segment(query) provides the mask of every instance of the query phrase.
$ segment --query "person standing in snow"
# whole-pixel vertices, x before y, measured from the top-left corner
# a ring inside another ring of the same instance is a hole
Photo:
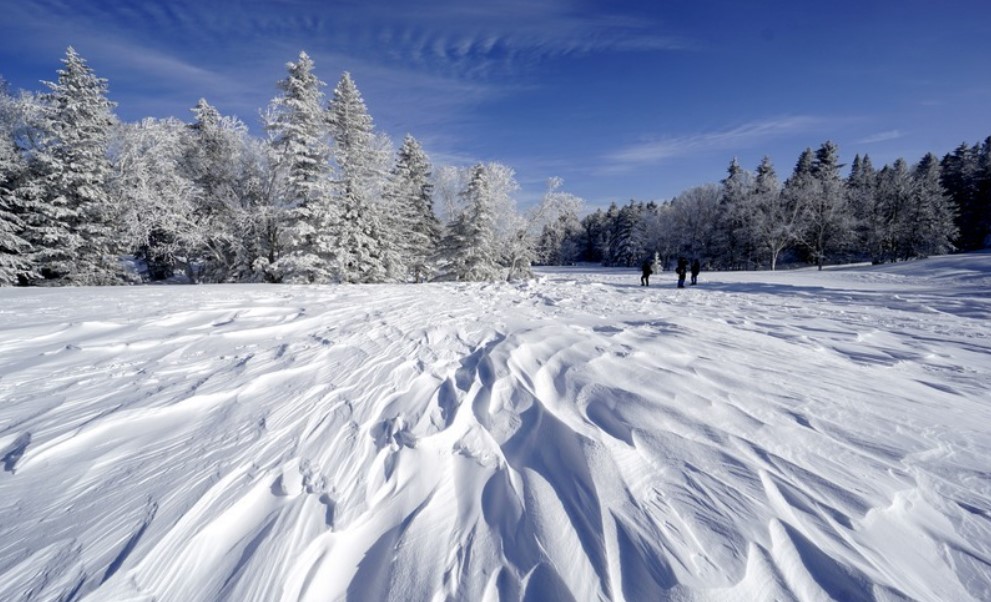
[[[677,265],[676,272],[678,276],[678,288],[684,288],[685,284],[686,275],[688,266],[688,260],[684,257],[679,257]]]
[[[652,265],[650,259],[645,259],[642,264],[641,286],[649,286],[649,277],[653,272]]]
[[[691,272],[691,285],[696,285],[698,275],[701,269],[700,261],[696,258],[692,261],[690,270]]]

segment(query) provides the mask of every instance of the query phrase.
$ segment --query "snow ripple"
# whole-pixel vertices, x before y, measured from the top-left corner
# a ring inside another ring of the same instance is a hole
[[[905,267],[770,274],[707,274],[696,289],[636,288],[634,273],[580,269],[551,270],[530,283],[318,287],[222,286],[0,291],[9,322],[0,331],[0,599],[36,600],[621,599],[977,600],[991,598],[991,417],[986,392],[991,386],[988,280],[991,254]],[[944,273],[967,274],[947,294]]]

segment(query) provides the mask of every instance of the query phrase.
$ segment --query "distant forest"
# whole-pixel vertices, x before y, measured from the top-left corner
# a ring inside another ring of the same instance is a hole
[[[496,163],[434,168],[417,140],[408,134],[399,147],[377,130],[353,79],[344,72],[328,99],[305,51],[287,65],[287,73],[263,117],[265,137],[252,137],[242,121],[222,115],[204,99],[193,108],[191,123],[172,118],[123,123],[116,118],[106,83],[69,47],[55,81],[43,93],[13,92],[0,78],[0,285],[109,285],[173,279],[196,282],[354,283],[493,280],[529,277],[531,265],[597,262],[610,266],[634,266],[651,257],[668,266],[680,256],[697,258],[711,269],[775,269],[782,265],[819,265],[856,261],[888,262],[991,247],[991,136],[978,145],[963,144],[941,159],[930,153],[912,165],[900,159],[877,170],[868,156],[854,158],[848,177],[842,178],[838,147],[830,141],[801,154],[790,176],[781,183],[768,157],[752,173],[733,161],[721,183],[691,188],[669,202],[632,202],[582,216],[582,200],[561,190],[562,180],[551,178],[541,202],[521,213],[513,197],[518,188],[512,168]]]
[[[807,148],[799,157],[789,177],[781,182],[770,159],[765,157],[752,173],[733,160],[723,181],[693,188],[664,203],[631,202],[623,207],[614,205],[577,220],[545,227],[538,246],[540,260],[549,264],[587,261],[616,266],[632,266],[655,254],[665,266],[680,256],[696,258],[712,268],[727,270],[774,269],[781,265],[819,265],[869,261],[876,264],[991,247],[991,136],[978,145],[963,144],[941,159],[930,153],[911,166],[902,158],[877,170],[868,156],[855,156],[848,177],[841,177],[837,146],[828,140],[815,151]]]

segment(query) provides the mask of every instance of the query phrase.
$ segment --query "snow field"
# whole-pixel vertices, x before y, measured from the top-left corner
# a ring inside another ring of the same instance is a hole
[[[638,272],[581,268],[548,269],[526,283],[335,286],[225,286],[0,290],[0,599],[26,600],[506,600],[624,599],[631,600],[991,600],[991,270],[991,255],[978,253],[886,267],[767,273],[702,273],[701,286],[677,291],[670,273],[658,274],[652,287],[638,287]]]

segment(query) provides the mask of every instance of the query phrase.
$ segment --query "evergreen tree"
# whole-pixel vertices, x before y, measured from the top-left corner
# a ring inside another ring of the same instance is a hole
[[[15,285],[40,276],[33,272],[31,260],[32,246],[23,236],[25,227],[22,217],[26,211],[26,202],[24,196],[27,192],[25,180],[28,169],[26,162],[16,149],[10,130],[6,127],[0,127],[0,286]],[[0,121],[0,126],[5,126],[4,121]]]
[[[643,227],[641,218],[642,206],[631,200],[630,203],[620,209],[612,225],[612,234],[610,238],[610,265],[628,267],[639,266],[646,252]]]
[[[283,93],[272,101],[266,120],[275,157],[275,169],[279,184],[276,191],[278,205],[284,212],[277,237],[278,248],[270,252],[275,262],[266,268],[272,279],[285,282],[326,282],[332,279],[334,243],[328,236],[327,228],[333,219],[329,186],[330,168],[330,149],[326,141],[327,131],[322,105],[321,82],[313,72],[314,63],[305,52],[300,52],[297,62],[287,64],[288,76],[277,85]]]
[[[0,76],[0,286],[22,284],[41,276],[33,272],[33,249],[26,237],[26,225],[23,217],[29,212],[33,202],[38,198],[37,186],[32,186],[28,161],[17,144],[18,132],[24,119],[25,106],[10,94],[6,81]]]
[[[582,230],[581,241],[581,252],[579,256],[582,261],[603,263],[606,261],[602,251],[603,245],[601,241],[606,235],[606,217],[600,208],[594,212],[584,217],[581,221]]]
[[[756,243],[765,249],[769,259],[771,270],[775,270],[782,251],[794,241],[798,206],[794,203],[789,203],[789,197],[784,194],[770,158],[765,155],[756,171],[753,193],[753,210],[750,217],[752,230],[756,238]]]
[[[459,281],[481,281],[494,280],[500,277],[501,269],[498,262],[498,251],[495,247],[495,241],[492,206],[493,200],[489,175],[484,165],[478,164],[472,168],[466,189],[462,193],[465,209],[458,214],[449,226],[442,244],[442,255],[447,264],[447,271],[450,276]]]
[[[349,73],[345,71],[337,85],[327,111],[327,117],[334,143],[333,152],[339,171],[336,194],[338,211],[333,230],[336,239],[337,267],[340,279],[345,282],[381,282],[401,270],[402,263],[395,243],[399,236],[388,230],[382,205],[373,203],[376,192],[381,190],[384,177],[377,169],[381,162],[377,155],[372,119],[358,90]]]
[[[739,162],[734,158],[727,170],[727,176],[722,181],[722,193],[718,221],[718,231],[717,248],[713,250],[716,263],[732,269],[751,266],[754,249],[750,243],[753,239],[752,233],[748,231],[748,217],[751,211],[752,190],[753,184],[752,175],[740,166]]]
[[[991,248],[991,135],[983,141],[977,153],[977,162],[976,177],[977,181],[975,203],[973,214],[975,223],[974,229],[975,233],[974,238],[978,248]]]
[[[885,261],[894,261],[905,256],[909,237],[913,227],[909,211],[912,189],[911,175],[905,161],[899,157],[891,166],[885,166],[878,174],[877,202],[882,226],[881,246],[881,255]]]
[[[815,155],[811,148],[806,148],[800,155],[791,175],[785,182],[782,189],[783,203],[790,211],[794,211],[795,219],[793,226],[794,239],[797,244],[802,244],[802,238],[805,234],[808,217],[808,207],[813,203],[821,188],[820,184],[813,174],[813,167],[815,160]]]
[[[848,241],[852,221],[839,171],[842,166],[838,162],[838,150],[834,143],[827,141],[816,152],[811,167],[811,175],[817,185],[814,194],[805,199],[802,223],[804,227],[800,240],[807,248],[817,266],[821,270],[828,255],[844,247]]]
[[[855,157],[846,185],[847,198],[854,220],[854,233],[860,252],[868,256],[873,264],[883,263],[885,257],[885,232],[887,228],[885,216],[878,189],[879,176],[867,154],[862,159],[858,153]]]
[[[107,99],[107,81],[97,77],[73,48],[69,46],[56,82],[47,84],[51,91],[43,96],[44,108],[40,128],[45,138],[35,155],[44,195],[38,211],[27,216],[31,242],[38,250],[37,256],[43,276],[50,281],[67,284],[89,285],[122,283],[122,271],[117,254],[119,250],[114,224],[118,216],[110,201],[108,187],[111,168],[108,152],[111,130],[116,121],[113,112],[115,104]]]
[[[964,251],[981,249],[991,246],[991,136],[981,144],[970,146],[964,143],[959,146],[951,153],[946,155],[941,162],[941,182],[956,208],[957,214],[956,222],[959,232],[955,246]]]
[[[407,135],[402,146],[398,152],[387,195],[391,202],[393,225],[388,229],[399,234],[397,244],[400,257],[415,282],[420,282],[430,276],[429,259],[435,255],[441,236],[442,228],[433,211],[431,168],[428,158],[414,137]]]
[[[913,170],[907,233],[906,257],[926,257],[936,254],[943,254],[954,249],[952,242],[959,234],[954,221],[955,213],[950,200],[940,182],[940,168],[939,161],[935,155],[928,153]]]

